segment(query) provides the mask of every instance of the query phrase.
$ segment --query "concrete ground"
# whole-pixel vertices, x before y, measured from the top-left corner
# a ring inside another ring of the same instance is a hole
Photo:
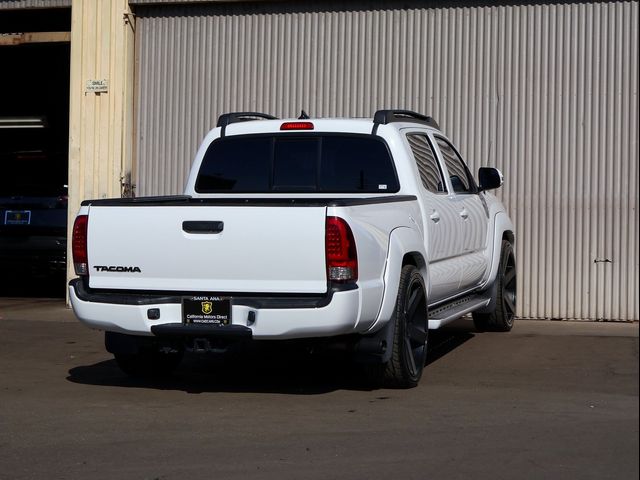
[[[504,479],[523,478],[638,479],[639,470],[638,324],[518,321],[511,334],[477,333],[467,320],[432,336],[429,361],[419,387],[409,390],[370,390],[359,381],[356,369],[347,367],[339,355],[310,356],[303,352],[284,348],[251,348],[237,361],[189,356],[171,380],[152,382],[125,378],[103,347],[102,334],[88,329],[76,322],[61,300],[0,298],[0,479],[187,479],[204,478],[227,479]]]

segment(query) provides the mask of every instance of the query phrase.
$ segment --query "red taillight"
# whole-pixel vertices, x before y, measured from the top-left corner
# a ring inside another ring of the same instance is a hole
[[[72,236],[72,248],[74,268],[77,275],[88,275],[87,235],[88,215],[80,215],[75,219]]]
[[[313,130],[314,126],[312,122],[286,122],[281,124],[280,130]]]
[[[347,282],[355,282],[358,278],[358,273],[357,254],[355,240],[352,232],[348,224],[344,219],[337,217],[327,217],[326,222],[325,244],[327,268],[327,276],[330,281]]]

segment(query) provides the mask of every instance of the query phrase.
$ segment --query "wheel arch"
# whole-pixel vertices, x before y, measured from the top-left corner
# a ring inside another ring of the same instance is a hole
[[[500,262],[502,246],[502,241],[507,240],[512,246],[515,257],[515,236],[513,224],[505,212],[499,212],[495,217],[494,227],[495,225],[491,267],[489,276],[482,289],[488,293],[492,300],[487,306],[476,311],[479,313],[488,313],[495,309],[495,292],[497,287],[496,282]]]
[[[426,259],[427,257],[421,234],[415,229],[404,227],[395,228],[390,234],[389,245],[384,274],[384,289],[380,309],[375,321],[368,332],[375,332],[384,326],[392,316],[399,287],[402,268],[406,265],[414,265],[421,272],[425,287],[425,296],[429,291],[429,279]]]
[[[494,218],[494,224],[493,245],[489,247],[491,251],[491,265],[489,274],[482,288],[484,290],[492,288],[496,278],[499,266],[501,249],[502,247],[502,240],[508,240],[514,248],[514,256],[515,254],[515,237],[513,225],[506,212],[502,211],[496,214]]]
[[[502,239],[510,242],[515,252],[515,236],[513,231],[511,230],[505,230],[502,235]]]
[[[402,268],[406,265],[412,265],[416,267],[423,275],[423,279],[426,275],[427,269],[427,264],[425,259],[421,252],[416,251],[412,251],[405,254],[402,260]]]
[[[396,329],[392,318],[400,288],[402,271],[408,264],[416,267],[420,273],[426,301],[429,290],[428,283],[428,271],[426,259],[426,254],[421,238],[417,232],[405,227],[400,227],[391,232],[388,252],[384,275],[384,291],[380,310],[374,323],[363,336],[356,351],[363,349],[358,353],[360,360],[366,363],[384,363],[390,361],[392,350],[388,346],[392,346]],[[369,351],[371,345],[375,346],[382,345],[387,346],[383,351],[373,353]]]

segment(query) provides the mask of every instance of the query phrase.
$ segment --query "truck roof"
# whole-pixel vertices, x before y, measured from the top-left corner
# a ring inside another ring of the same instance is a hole
[[[308,131],[356,133],[375,134],[380,125],[397,124],[397,127],[417,125],[439,130],[438,124],[432,117],[407,110],[378,110],[372,118],[311,118],[303,111],[299,118],[278,119],[271,115],[258,112],[236,112],[226,113],[220,116],[216,126],[221,128],[221,136],[256,133],[272,133],[276,131],[285,131],[289,130],[302,131]]]

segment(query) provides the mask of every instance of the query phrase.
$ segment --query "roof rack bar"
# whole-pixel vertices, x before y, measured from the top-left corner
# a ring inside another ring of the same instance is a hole
[[[427,116],[410,110],[379,110],[375,112],[373,121],[374,123],[374,127],[371,134],[375,134],[379,125],[385,125],[394,122],[407,122],[424,124],[433,128],[439,129],[439,125],[431,116]]]
[[[231,112],[220,115],[217,122],[217,127],[222,127],[221,137],[224,137],[226,128],[229,124],[233,123],[256,120],[259,119],[274,120],[278,118],[268,114],[257,112]]]

